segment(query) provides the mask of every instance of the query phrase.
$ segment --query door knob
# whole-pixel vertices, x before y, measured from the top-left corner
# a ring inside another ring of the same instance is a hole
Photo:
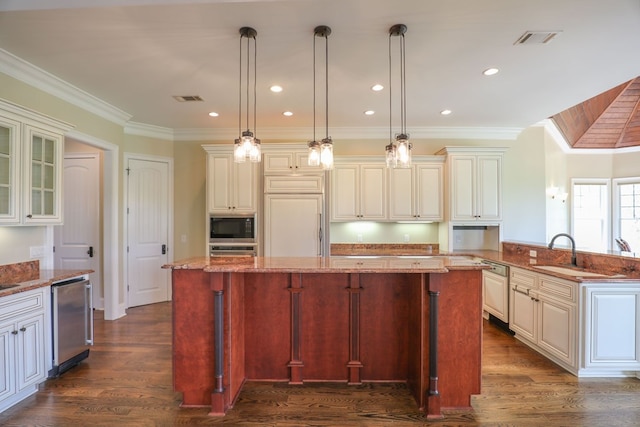
[[[94,255],[94,250],[92,246],[90,246],[88,251],[87,252],[88,256],[92,258]]]

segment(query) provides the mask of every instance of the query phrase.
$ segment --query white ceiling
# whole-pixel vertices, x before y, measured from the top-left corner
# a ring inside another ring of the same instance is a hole
[[[318,25],[329,25],[329,134],[335,139],[349,135],[380,133],[381,140],[389,135],[389,92],[374,93],[370,88],[375,83],[388,84],[388,30],[394,23],[406,24],[407,102],[407,131],[413,135],[433,129],[525,128],[640,74],[640,2],[636,0],[287,0],[203,0],[197,1],[153,0],[0,0],[0,48],[131,115],[131,121],[176,130],[207,129],[216,133],[238,133],[239,27],[250,26],[257,30],[258,62],[257,136],[285,134],[306,140],[312,139],[313,111],[313,29]],[[549,44],[513,45],[526,30],[563,32]],[[323,91],[319,96],[317,118],[319,138],[324,136]],[[204,102],[178,103],[172,95],[200,95]],[[481,74],[487,67],[500,67],[500,73],[489,78]],[[273,84],[283,85],[284,91],[276,95],[267,89]],[[448,117],[438,114],[444,108],[454,110]],[[219,118],[208,117],[209,110],[221,113]],[[291,118],[281,115],[285,109],[295,113]],[[364,116],[364,110],[376,110],[375,116]]]

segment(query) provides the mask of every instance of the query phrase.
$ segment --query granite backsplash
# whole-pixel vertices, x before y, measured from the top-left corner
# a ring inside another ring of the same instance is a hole
[[[39,260],[33,260],[31,261],[17,263],[4,265],[0,265],[0,284],[15,283],[23,282],[33,280],[37,280],[40,276]]]

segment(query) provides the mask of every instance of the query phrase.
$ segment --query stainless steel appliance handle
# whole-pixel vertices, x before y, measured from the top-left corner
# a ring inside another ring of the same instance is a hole
[[[89,345],[93,345],[94,337],[94,325],[92,307],[92,284],[89,282],[85,284],[85,344]]]
[[[513,287],[512,290],[514,290],[516,292],[520,293],[524,295],[530,296],[529,294],[529,290],[528,288],[526,292],[525,292],[518,289],[517,286]]]
[[[319,241],[319,256],[323,256],[323,236],[322,219],[322,215],[320,212],[319,217],[319,229],[318,233]]]

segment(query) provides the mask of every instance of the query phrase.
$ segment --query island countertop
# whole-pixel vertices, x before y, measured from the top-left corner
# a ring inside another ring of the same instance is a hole
[[[320,257],[199,257],[180,260],[164,265],[163,268],[177,270],[181,269],[200,270],[207,272],[228,272],[261,273],[277,272],[286,273],[298,272],[317,273],[353,273],[386,272],[401,273],[405,272],[416,273],[446,273],[452,270],[480,270],[489,268],[473,256],[457,255],[450,256],[342,256]]]

